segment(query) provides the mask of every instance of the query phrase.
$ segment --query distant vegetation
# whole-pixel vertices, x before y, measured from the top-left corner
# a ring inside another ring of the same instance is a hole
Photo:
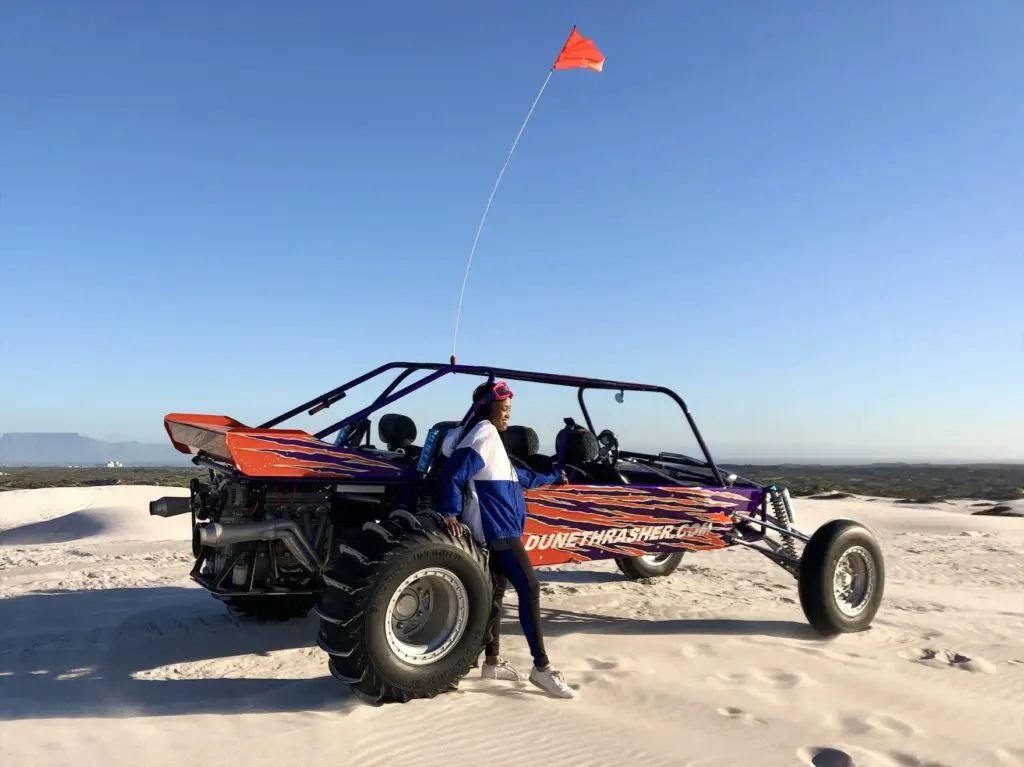
[[[177,467],[114,468],[96,467],[74,468],[48,467],[0,467],[0,490],[33,489],[55,487],[83,487],[105,485],[147,485],[187,487],[193,477],[207,476],[207,470],[194,467],[183,468]]]
[[[980,499],[1002,501],[1024,498],[1024,465],[1002,464],[983,465],[979,464],[950,465],[886,464],[849,466],[794,465],[729,465],[722,468],[765,484],[772,482],[787,486],[794,496],[804,496],[845,493],[898,499],[910,503],[925,503],[948,499]],[[0,490],[54,487],[130,484],[187,487],[191,478],[206,476],[206,471],[192,467],[142,468],[22,468],[0,467]]]
[[[1024,498],[1024,464],[967,464],[951,465],[929,464],[879,464],[846,466],[794,465],[771,466],[757,465],[731,465],[728,470],[766,484],[772,482],[788,486],[793,495],[804,496],[832,493],[844,493],[900,499],[911,503],[926,503],[949,499],[980,499],[1000,501]]]

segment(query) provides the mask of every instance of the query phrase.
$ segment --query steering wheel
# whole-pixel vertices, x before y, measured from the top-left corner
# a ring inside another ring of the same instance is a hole
[[[598,447],[598,460],[602,462],[606,462],[613,466],[618,463],[619,457],[619,442],[615,434],[609,429],[605,429],[597,435]]]

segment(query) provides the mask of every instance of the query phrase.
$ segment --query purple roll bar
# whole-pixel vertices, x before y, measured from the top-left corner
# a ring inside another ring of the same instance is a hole
[[[641,391],[665,394],[675,401],[683,412],[704,454],[705,459],[717,482],[723,487],[727,486],[684,400],[669,388],[661,386],[566,375],[550,374],[485,366],[434,363],[390,362],[377,368],[261,424],[256,428],[269,429],[311,408],[315,412],[345,396],[346,392],[390,370],[400,370],[399,376],[370,405],[317,432],[314,436],[320,439],[352,423],[358,422],[374,412],[440,378],[450,374],[486,376],[490,381],[496,378],[578,388],[579,403],[585,420],[592,432],[595,428],[582,396],[587,389],[624,391]],[[430,371],[430,374],[396,391],[396,387],[415,371]]]

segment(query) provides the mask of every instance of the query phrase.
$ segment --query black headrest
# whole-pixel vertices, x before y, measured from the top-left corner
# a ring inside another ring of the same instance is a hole
[[[430,428],[437,430],[437,435],[434,445],[433,454],[443,459],[442,446],[446,437],[451,431],[459,426],[459,421],[443,421],[435,424]]]
[[[583,464],[596,460],[599,454],[599,446],[596,436],[586,428],[574,425],[569,425],[561,430],[556,437],[556,449],[563,460],[567,463],[576,465]]]
[[[432,428],[438,430],[438,442],[440,443],[451,430],[459,425],[459,421],[443,421],[435,424]]]
[[[410,445],[415,441],[417,434],[415,423],[409,417],[399,414],[384,414],[378,422],[378,433],[380,440],[386,444],[388,450],[392,450]]]
[[[509,426],[502,436],[502,440],[509,455],[524,461],[531,455],[536,454],[539,450],[539,439],[537,433],[532,428],[524,426]]]

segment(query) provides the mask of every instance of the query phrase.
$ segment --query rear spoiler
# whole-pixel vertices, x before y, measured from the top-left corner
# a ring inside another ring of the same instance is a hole
[[[247,426],[229,417],[216,415],[171,413],[164,417],[164,425],[174,448],[182,453],[195,455],[201,452],[225,461],[234,462],[226,443],[226,436],[229,431],[236,429],[247,429]]]
[[[215,415],[172,413],[164,417],[164,425],[172,443],[179,452],[194,455],[202,454],[234,466],[243,474],[250,477],[263,477],[332,480],[363,480],[377,482],[409,481],[415,473],[415,468],[396,463],[383,456],[377,457],[327,443],[301,430],[251,428],[229,417]]]

